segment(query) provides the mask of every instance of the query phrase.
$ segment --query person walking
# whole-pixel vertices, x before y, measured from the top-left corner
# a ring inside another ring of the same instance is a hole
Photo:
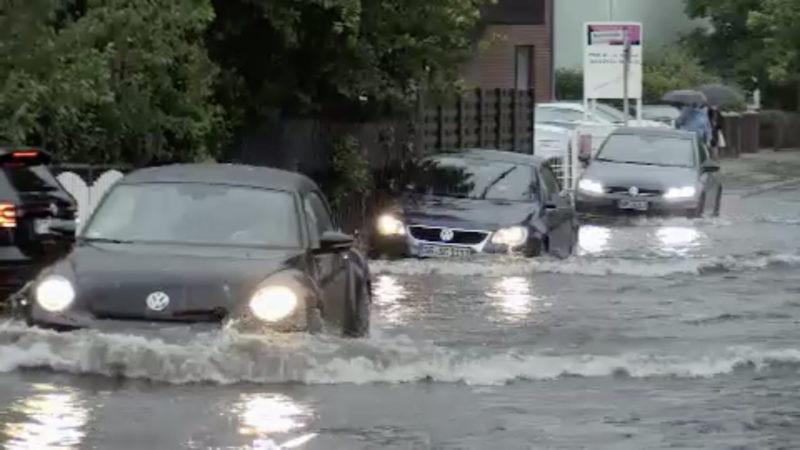
[[[712,128],[709,119],[708,112],[704,110],[704,105],[696,104],[689,104],[684,106],[681,114],[676,121],[676,128],[682,130],[694,132],[702,143],[709,145],[712,132]]]
[[[714,159],[718,159],[722,149],[726,147],[726,142],[724,134],[724,117],[718,108],[711,107],[708,111],[708,115],[711,128],[711,147]]]

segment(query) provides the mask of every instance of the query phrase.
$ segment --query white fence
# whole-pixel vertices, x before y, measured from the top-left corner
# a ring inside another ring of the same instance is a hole
[[[75,198],[78,208],[77,214],[79,229],[84,224],[107,190],[123,177],[123,173],[116,170],[110,170],[105,172],[90,185],[86,183],[82,177],[73,172],[67,171],[58,175],[57,178],[67,191]]]

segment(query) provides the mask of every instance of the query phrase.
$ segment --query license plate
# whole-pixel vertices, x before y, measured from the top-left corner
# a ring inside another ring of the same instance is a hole
[[[34,220],[34,232],[37,234],[50,234],[51,230],[52,221],[44,219]]]
[[[468,248],[448,246],[430,245],[424,245],[420,247],[419,256],[424,257],[460,258],[466,258],[472,256],[472,250]]]
[[[630,200],[624,199],[620,200],[618,205],[620,209],[643,211],[647,211],[649,206],[647,201],[641,200]]]

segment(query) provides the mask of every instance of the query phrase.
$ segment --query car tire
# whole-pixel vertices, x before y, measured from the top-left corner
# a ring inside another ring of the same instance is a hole
[[[348,290],[350,293],[345,311],[345,316],[343,322],[343,334],[345,337],[356,338],[364,337],[369,334],[370,322],[371,291],[369,282],[365,280],[360,282],[352,269],[349,279],[350,287]]]
[[[545,236],[541,237],[537,237],[529,240],[525,248],[524,253],[525,258],[531,258],[538,257],[542,255],[544,249],[549,246],[545,245],[545,241],[548,237]],[[546,249],[549,251],[549,248]]]
[[[723,193],[723,189],[720,187],[717,194],[714,208],[713,217],[719,217],[721,213],[721,202]]]
[[[706,204],[706,195],[704,192],[699,203],[695,209],[689,211],[689,218],[697,219],[703,217],[705,212]]]

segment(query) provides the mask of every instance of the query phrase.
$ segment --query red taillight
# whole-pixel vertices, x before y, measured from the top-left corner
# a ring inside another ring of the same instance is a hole
[[[12,152],[12,157],[15,158],[35,158],[39,156],[39,152],[32,150],[27,150],[25,151],[16,151]]]
[[[0,202],[0,228],[15,228],[17,225],[17,217],[15,205],[11,203]]]

